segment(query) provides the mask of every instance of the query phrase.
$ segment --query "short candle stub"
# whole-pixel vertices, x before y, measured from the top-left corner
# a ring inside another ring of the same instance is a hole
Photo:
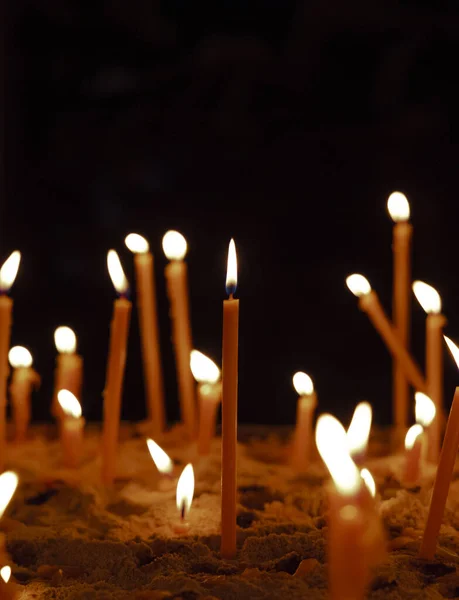
[[[233,297],[236,291],[237,287],[237,258],[235,244],[234,239],[231,239],[229,244],[227,266],[226,289],[227,294],[231,298]]]

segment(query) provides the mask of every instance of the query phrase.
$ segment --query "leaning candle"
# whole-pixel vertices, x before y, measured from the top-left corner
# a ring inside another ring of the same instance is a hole
[[[436,428],[432,426],[436,420],[436,408],[434,402],[426,395],[421,392],[415,392],[415,417],[416,423],[420,424],[424,429],[423,442],[422,461],[426,458],[431,461],[430,457],[436,452],[432,452],[432,445],[436,448],[438,441]]]
[[[194,491],[195,480],[194,479],[194,471],[191,463],[189,462],[183,470],[181,475],[177,483],[176,494],[176,505],[179,512],[179,521],[174,523],[172,527],[175,533],[180,534],[184,534],[188,532],[189,528],[189,523],[187,522],[187,518],[192,502]]]
[[[165,269],[165,274],[170,305],[170,312],[172,323],[172,334],[174,346],[178,383],[179,397],[182,421],[184,423],[186,432],[189,438],[194,438],[196,434],[196,411],[195,388],[189,362],[192,346],[187,277],[187,266],[183,259],[186,255],[187,245],[185,238],[179,232],[170,230],[164,236],[162,242],[164,253],[170,262]]]
[[[217,411],[221,401],[221,393],[220,370],[212,360],[197,350],[192,350],[190,358],[190,367],[194,377],[198,384],[198,393],[199,419],[197,449],[200,456],[209,455],[211,443],[215,435]]]
[[[126,297],[129,290],[129,285],[122,268],[118,255],[114,250],[109,250],[107,258],[108,270],[114,286],[120,297],[114,301],[112,322],[111,323],[109,348],[104,396],[102,455],[102,478],[105,483],[110,484],[114,481],[116,470],[116,453],[118,441],[120,416],[121,416],[121,399],[124,376],[131,309],[131,303]]]
[[[63,417],[61,423],[61,441],[63,453],[63,461],[65,466],[69,468],[75,468],[79,466],[81,459],[85,421],[82,415],[82,411],[80,403],[73,393],[65,389],[58,391],[58,401],[63,413]]]
[[[227,271],[226,290],[230,298],[223,301],[223,337],[222,360],[222,465],[221,488],[221,554],[223,558],[233,558],[236,553],[236,501],[237,479],[236,455],[237,451],[237,415],[238,393],[238,338],[239,316],[239,300],[233,298],[237,285],[237,260],[234,240],[231,240],[229,245]]]
[[[9,371],[8,362],[8,354],[10,346],[10,335],[12,316],[13,301],[7,294],[15,280],[19,267],[21,256],[20,251],[14,251],[5,262],[0,269],[0,470],[4,469],[6,454],[6,416],[7,394],[7,380]]]
[[[15,441],[22,442],[26,439],[28,427],[31,419],[31,397],[32,389],[39,386],[40,382],[40,377],[36,371],[32,368],[33,359],[31,354],[27,348],[20,346],[16,346],[10,349],[8,356],[9,361],[13,369],[12,380],[9,387],[10,392],[15,432]]]
[[[58,354],[56,361],[54,391],[52,407],[52,414],[57,418],[63,418],[62,410],[57,397],[59,390],[63,389],[67,389],[79,399],[81,396],[83,365],[83,360],[81,356],[76,353],[77,340],[74,331],[69,327],[65,326],[61,326],[56,328],[54,335],[55,344]]]
[[[145,388],[147,403],[147,411],[152,433],[156,436],[162,434],[165,428],[164,389],[159,340],[156,293],[153,256],[149,249],[148,241],[143,237],[137,234],[131,233],[125,239],[125,243],[129,250],[134,253],[134,262],[136,274],[137,300],[140,334],[142,345],[142,353]]]
[[[352,293],[359,298],[359,306],[361,310],[367,313],[374,326],[385,342],[388,349],[398,361],[406,376],[417,390],[426,392],[426,385],[424,379],[418,367],[413,360],[409,353],[400,340],[397,333],[384,312],[377,295],[372,289],[367,279],[363,276],[359,274],[354,274],[347,277],[346,281],[347,285]]]
[[[347,442],[347,447],[350,455],[356,464],[361,464],[365,459],[371,427],[372,419],[372,410],[371,405],[367,402],[360,402],[356,407],[346,436]]]
[[[315,409],[317,405],[317,396],[314,390],[314,386],[311,377],[303,372],[296,372],[293,377],[293,385],[298,395],[296,423],[293,439],[291,461],[294,468],[303,473],[309,465],[310,459],[313,436],[313,418]]]
[[[424,439],[424,429],[420,424],[416,424],[408,429],[405,439],[404,469],[402,478],[405,483],[413,485],[417,483],[420,475],[422,455],[422,451]]]

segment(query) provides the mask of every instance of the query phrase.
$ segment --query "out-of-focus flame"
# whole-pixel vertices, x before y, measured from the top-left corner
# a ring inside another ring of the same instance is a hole
[[[387,203],[387,207],[390,215],[394,222],[399,222],[408,221],[410,217],[410,208],[409,203],[406,197],[403,193],[396,191],[391,194],[388,199]]]
[[[29,367],[32,365],[33,361],[32,355],[28,349],[22,346],[15,346],[10,349],[8,354],[8,358],[10,363],[13,368],[25,367]]]
[[[441,312],[442,306],[441,298],[436,289],[422,281],[415,281],[412,285],[413,291],[419,303],[426,313],[432,313],[437,314]]]
[[[236,249],[234,239],[231,239],[229,244],[227,264],[226,289],[229,296],[235,293],[237,286],[237,260]]]
[[[369,282],[363,275],[359,274],[352,274],[346,278],[346,283],[349,289],[354,295],[358,297],[366,295],[371,292],[371,286]]]
[[[163,236],[162,243],[163,250],[166,256],[170,260],[181,260],[185,257],[187,250],[187,243],[185,238],[182,234],[174,230],[170,230]]]
[[[415,414],[416,422],[422,425],[424,428],[429,426],[435,418],[436,412],[436,408],[434,402],[425,394],[421,392],[415,392]]]
[[[14,282],[19,268],[21,257],[21,253],[17,250],[12,252],[12,253],[4,263],[0,269],[0,291],[6,292],[10,289]]]
[[[363,468],[360,472],[361,477],[363,480],[372,497],[374,498],[376,494],[376,485],[373,477],[369,470],[365,468]]]
[[[69,327],[65,326],[57,327],[54,333],[54,337],[56,348],[59,353],[71,354],[76,351],[77,340],[74,331]]]
[[[80,403],[73,393],[65,389],[61,389],[57,395],[58,401],[66,416],[71,417],[77,419],[82,416],[82,409]]]
[[[177,483],[176,496],[176,504],[178,509],[184,517],[189,511],[191,506],[194,493],[194,489],[195,483],[193,465],[190,463],[185,466]]]
[[[0,570],[0,575],[3,580],[5,583],[6,585],[9,581],[11,576],[11,567],[8,565],[3,567]]]
[[[348,450],[351,456],[358,454],[365,451],[367,446],[371,428],[372,418],[372,406],[367,402],[361,402],[356,406],[351,423],[347,432],[347,436]]]
[[[156,467],[160,473],[165,474],[171,474],[173,470],[173,462],[164,450],[153,440],[150,437],[147,441],[147,445],[152,459]]]
[[[299,396],[305,396],[310,395],[314,392],[314,387],[313,382],[310,376],[303,372],[296,372],[293,376],[292,380],[295,390]]]
[[[447,336],[443,336],[448,347],[459,369],[459,349],[457,345],[448,337]]]
[[[10,501],[13,496],[18,484],[18,479],[17,474],[11,471],[7,471],[0,475],[0,519],[4,512]]]
[[[420,424],[416,424],[409,428],[405,437],[405,449],[409,450],[414,447],[415,442],[419,435],[423,434],[423,428]]]
[[[220,378],[220,370],[214,362],[200,351],[192,350],[190,354],[190,367],[194,378],[200,383],[208,383],[212,384],[217,382]]]
[[[130,251],[136,254],[139,253],[147,253],[149,250],[149,244],[147,240],[142,236],[135,233],[131,233],[126,236],[125,240],[125,244]]]
[[[110,277],[115,288],[118,294],[125,294],[129,288],[129,284],[124,272],[118,255],[115,250],[109,250],[107,257],[107,265]]]

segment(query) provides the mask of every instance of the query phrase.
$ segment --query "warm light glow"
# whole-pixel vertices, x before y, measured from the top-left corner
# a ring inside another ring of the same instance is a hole
[[[163,449],[153,440],[150,437],[147,441],[147,445],[152,459],[156,467],[160,473],[165,474],[171,474],[173,470],[174,465],[171,459]]]
[[[348,287],[353,294],[358,297],[369,294],[371,291],[371,286],[369,282],[363,275],[359,274],[352,274],[346,278],[346,283]]]
[[[405,449],[408,450],[412,449],[418,436],[422,434],[424,430],[420,424],[416,424],[409,428],[405,437]]]
[[[124,272],[118,255],[115,250],[109,250],[107,257],[107,264],[109,273],[114,286],[118,294],[125,294],[129,288],[129,284]]]
[[[387,207],[390,215],[394,222],[399,222],[408,221],[410,217],[410,208],[409,203],[406,197],[403,193],[395,191],[388,197]]]
[[[348,450],[351,456],[364,452],[367,446],[372,422],[372,406],[367,402],[361,402],[355,408],[351,423],[347,432],[347,440]]]
[[[194,472],[192,464],[189,462],[183,470],[177,484],[176,495],[176,503],[178,509],[184,518],[189,511],[192,503],[194,488],[195,483],[194,478]]]
[[[185,257],[187,250],[187,244],[186,240],[182,234],[174,230],[170,230],[163,236],[162,243],[163,250],[166,256],[170,260],[181,260]]]
[[[365,484],[371,495],[374,498],[376,494],[376,485],[374,479],[372,475],[368,469],[364,468],[360,472],[361,477],[365,483]]]
[[[11,576],[11,567],[7,565],[7,566],[2,567],[0,570],[0,575],[3,580],[5,583],[6,585],[9,581]]]
[[[81,405],[73,393],[65,389],[61,389],[57,395],[58,401],[66,416],[71,417],[76,419],[82,417],[82,410]]]
[[[227,263],[226,290],[229,296],[235,293],[237,286],[237,260],[236,249],[234,239],[231,239],[229,245]]]
[[[349,454],[347,448],[347,438],[345,429],[336,418],[328,414],[324,414],[319,417],[316,428],[316,442],[318,450],[328,469],[339,492],[343,495],[348,496],[356,493],[361,484],[361,479],[359,471]]]
[[[426,313],[432,313],[437,314],[441,312],[442,306],[441,298],[438,292],[431,286],[421,281],[415,281],[412,286],[413,291],[418,301]]]
[[[12,252],[12,253],[4,263],[0,269],[0,291],[6,292],[10,289],[14,282],[18,271],[21,258],[21,253],[17,250]]]
[[[57,351],[60,353],[73,354],[76,350],[76,346],[77,342],[75,332],[69,327],[65,326],[61,326],[55,329],[54,338]]]
[[[449,338],[447,336],[443,336],[448,347],[459,369],[459,349],[457,345]]]
[[[420,424],[424,427],[428,427],[434,419],[436,414],[436,408],[434,402],[425,394],[421,392],[415,392],[415,414],[416,422]]]
[[[8,471],[1,474],[0,477],[0,519],[4,512],[10,501],[13,496],[18,484],[18,479],[17,474],[11,471]]]
[[[130,251],[134,253],[147,253],[149,250],[149,244],[147,240],[142,236],[135,233],[131,233],[126,236],[125,240],[125,244]]]
[[[212,384],[217,382],[220,378],[220,370],[214,362],[200,351],[192,350],[190,356],[190,367],[194,378],[200,383],[208,383]]]
[[[293,380],[293,385],[296,391],[299,396],[305,396],[310,395],[314,392],[314,387],[313,382],[310,376],[303,372],[297,372],[293,375],[292,382]]]
[[[13,368],[26,367],[30,367],[34,361],[30,352],[27,348],[20,346],[15,346],[9,350],[8,358],[10,363]]]

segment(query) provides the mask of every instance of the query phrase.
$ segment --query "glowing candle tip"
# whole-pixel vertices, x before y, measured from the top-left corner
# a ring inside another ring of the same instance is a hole
[[[229,244],[227,264],[226,289],[227,294],[231,296],[235,294],[237,287],[237,260],[236,249],[234,239],[231,239]]]
[[[129,289],[129,284],[124,272],[118,255],[115,250],[109,250],[107,257],[107,265],[110,277],[115,288],[118,294],[124,296],[128,295]]]
[[[421,392],[415,392],[415,414],[416,422],[420,424],[424,427],[428,427],[433,421],[435,417],[436,413],[436,408],[434,402],[425,394]]]
[[[14,282],[16,278],[20,263],[21,259],[21,253],[17,250],[12,252],[12,253],[4,263],[0,269],[0,293],[6,293],[10,289]]]
[[[368,444],[372,420],[372,406],[367,402],[361,402],[356,406],[346,437],[348,450],[351,456],[364,452]]]
[[[29,350],[22,346],[15,346],[10,349],[8,354],[8,358],[10,363],[13,368],[28,367],[32,366],[33,360],[32,356]]]
[[[416,440],[424,431],[423,427],[419,424],[416,424],[409,428],[405,437],[405,449],[410,450],[414,445]]]
[[[444,335],[444,338],[447,345],[459,369],[459,349],[457,345],[448,337]]]
[[[410,216],[410,208],[409,203],[406,197],[403,193],[396,191],[391,194],[388,199],[387,203],[387,207],[390,215],[394,222],[404,222],[409,220]]]
[[[374,498],[376,494],[376,485],[373,477],[371,473],[368,469],[364,468],[363,468],[360,472],[361,477],[363,480],[372,497]]]
[[[0,575],[3,580],[5,583],[6,585],[9,581],[11,576],[11,568],[8,564],[0,569]]]
[[[363,275],[359,274],[352,274],[346,278],[346,283],[349,289],[354,295],[358,297],[366,295],[371,292],[371,286],[369,282]]]
[[[190,354],[190,366],[193,376],[198,383],[216,383],[220,378],[220,370],[212,360],[198,350],[192,350]]]
[[[165,474],[171,474],[173,471],[173,462],[167,454],[153,439],[149,438],[147,441],[147,446],[151,457],[156,467],[160,473]]]
[[[311,395],[314,391],[314,387],[313,382],[310,376],[303,372],[296,372],[293,376],[292,381],[296,392],[301,396]]]
[[[76,336],[74,332],[70,327],[64,326],[60,326],[55,329],[54,335],[55,345],[58,352],[61,353],[71,354],[75,352],[77,343]]]
[[[173,230],[169,230],[163,237],[162,241],[162,245],[164,253],[169,260],[181,260],[185,257],[187,250],[187,243],[185,238],[182,234],[177,231]]]
[[[426,313],[440,314],[442,307],[441,297],[435,288],[421,281],[415,281],[412,285],[413,291],[419,303]]]
[[[177,484],[176,493],[176,502],[177,508],[180,512],[183,518],[185,518],[190,509],[193,497],[195,483],[193,467],[191,463],[188,463],[183,470]]]
[[[73,393],[65,389],[60,389],[57,395],[59,403],[64,412],[67,417],[71,417],[77,419],[82,416],[82,410],[81,405]]]
[[[125,241],[126,246],[131,252],[135,254],[139,253],[140,254],[147,253],[149,250],[149,244],[147,240],[142,236],[135,233],[131,233],[126,236]]]
[[[0,475],[0,519],[4,512],[10,501],[13,496],[18,484],[18,479],[17,474],[11,471],[7,471]]]

